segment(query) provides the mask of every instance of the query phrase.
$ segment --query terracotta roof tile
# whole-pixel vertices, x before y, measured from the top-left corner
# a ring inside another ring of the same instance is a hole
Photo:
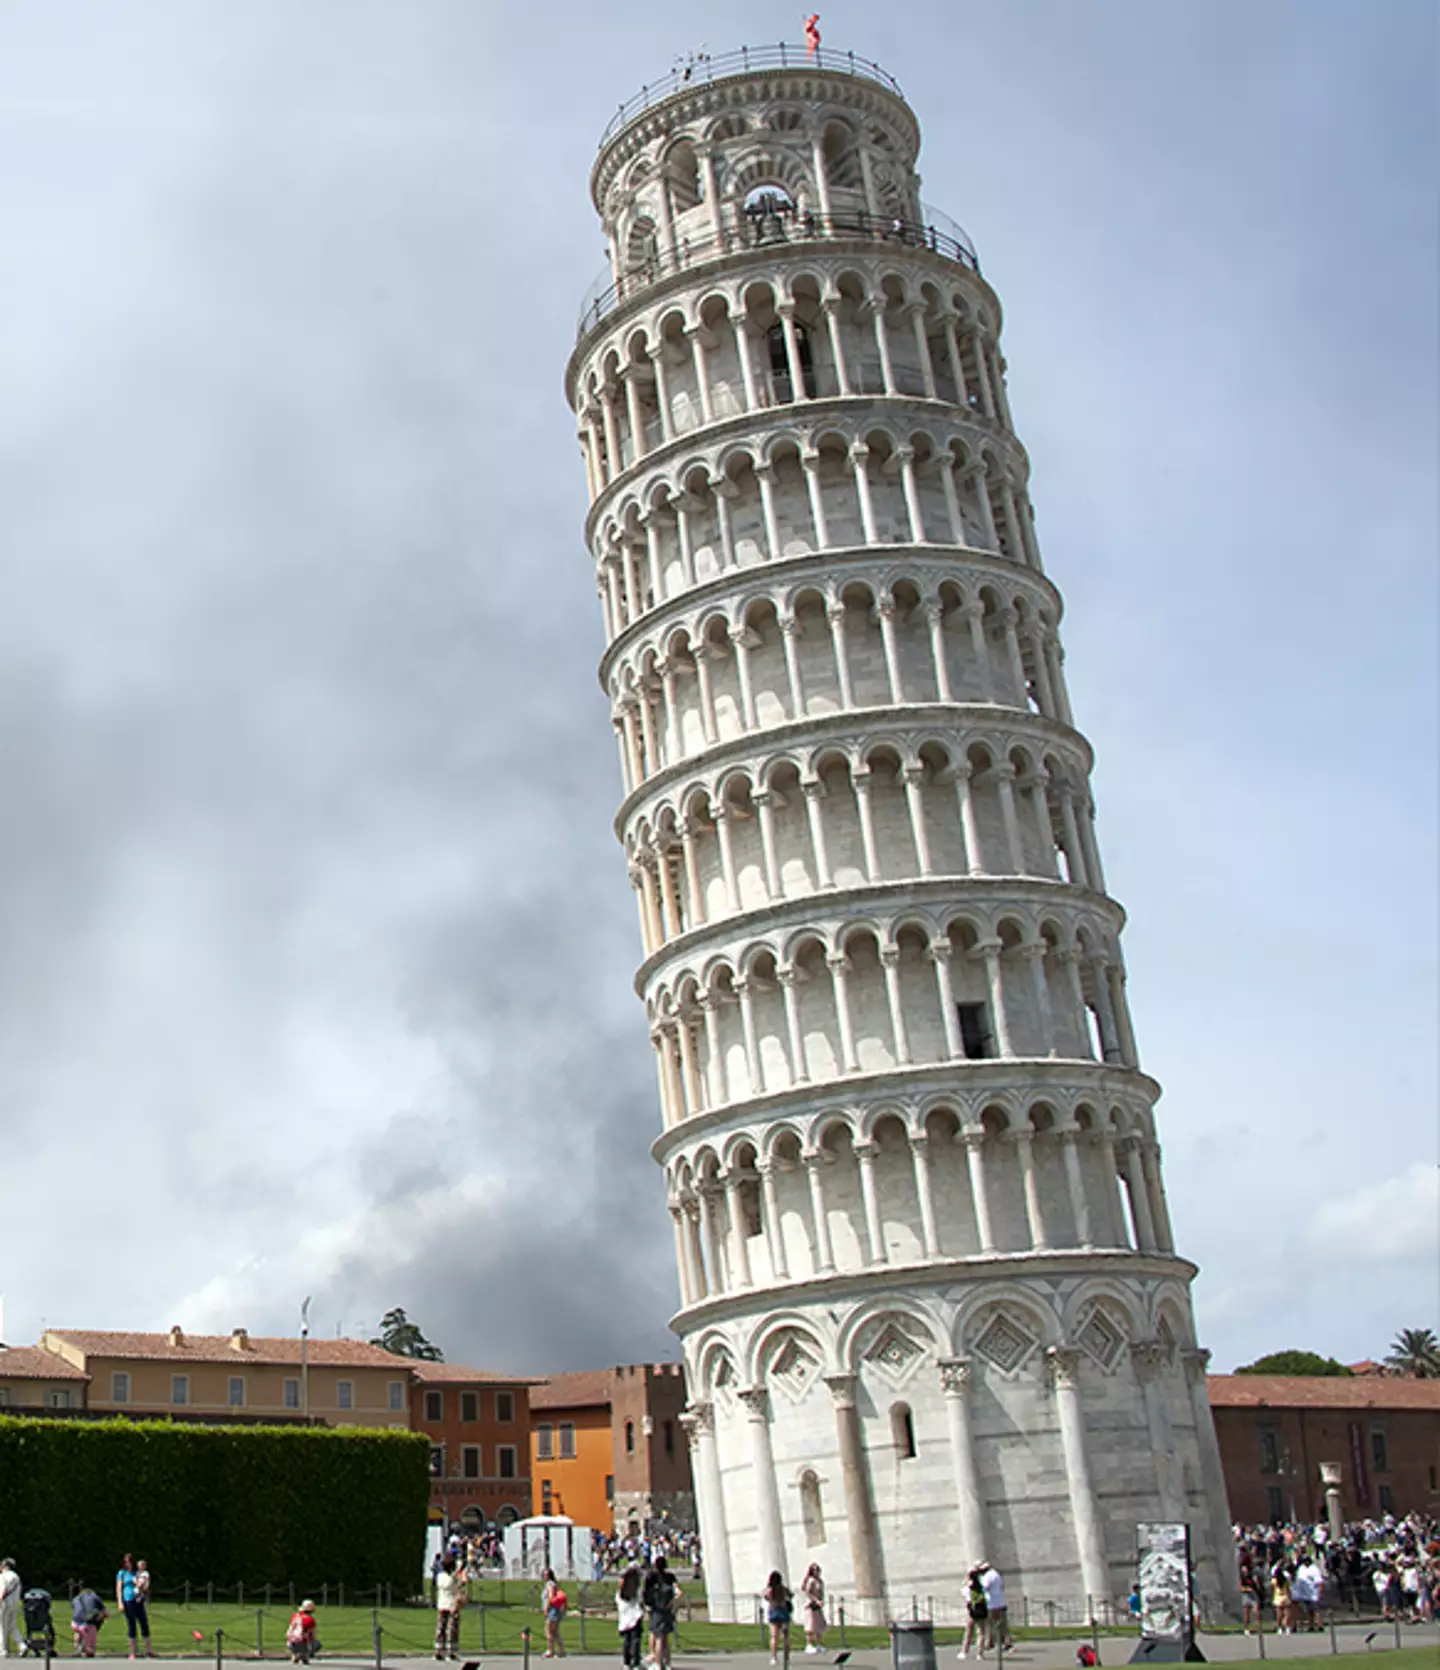
[[[88,1381],[90,1376],[57,1354],[38,1347],[0,1347],[0,1380],[11,1378]]]
[[[554,1409],[609,1406],[617,1378],[615,1368],[560,1374],[532,1387],[529,1402],[532,1411]]]
[[[505,1374],[446,1362],[434,1362],[410,1359],[409,1364],[419,1383],[452,1383],[491,1384],[520,1387],[540,1383],[543,1377]]]
[[[301,1358],[301,1342],[298,1337],[270,1337],[249,1335],[244,1349],[233,1347],[230,1335],[183,1334],[179,1345],[171,1345],[169,1333],[55,1329],[47,1330],[46,1336],[90,1356],[178,1362],[242,1362],[278,1365],[299,1365]],[[373,1367],[408,1373],[413,1363],[362,1341],[311,1338],[308,1343],[307,1360],[312,1367]]]
[[[1206,1377],[1212,1407],[1255,1407],[1354,1408],[1440,1410],[1440,1379],[1414,1379],[1388,1376],[1314,1377],[1251,1375],[1214,1375]]]

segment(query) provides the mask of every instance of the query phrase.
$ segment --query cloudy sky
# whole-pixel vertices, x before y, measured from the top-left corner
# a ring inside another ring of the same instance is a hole
[[[585,185],[610,109],[688,49],[799,38],[800,15],[765,5],[498,6],[482,0],[0,1],[0,1141],[0,1281],[12,1343],[51,1325],[291,1328],[307,1292],[320,1330],[362,1333],[398,1302],[457,1358],[531,1371],[671,1352],[672,1240],[648,1146],[658,1124],[651,1053],[629,979],[639,951],[633,902],[610,827],[619,771],[594,667],[602,636],[580,533],[584,484],[561,382],[579,299],[604,258]],[[1130,991],[1145,1065],[1161,1078],[1169,1187],[1181,1248],[1200,1263],[1199,1325],[1221,1368],[1284,1345],[1377,1356],[1399,1326],[1440,1324],[1436,1250],[1436,99],[1433,7],[1408,0],[1221,0],[1184,6],[1073,0],[850,1],[822,13],[826,43],[880,59],[922,117],[926,196],[966,225],[1005,304],[1013,407],[1029,449],[1046,563],[1067,596],[1067,664],[1078,721],[1094,741],[1105,867],[1129,912]]]

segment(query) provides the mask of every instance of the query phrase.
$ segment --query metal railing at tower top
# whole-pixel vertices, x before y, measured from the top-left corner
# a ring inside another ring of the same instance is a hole
[[[838,212],[827,217],[786,208],[783,212],[767,208],[758,213],[747,213],[741,225],[723,227],[718,234],[679,238],[673,251],[657,247],[648,257],[615,280],[608,268],[597,277],[585,295],[577,328],[577,340],[581,340],[624,301],[666,278],[723,256],[815,242],[867,240],[900,248],[924,249],[958,263],[979,274],[979,259],[966,233],[947,216],[923,203],[924,223],[859,212]]]
[[[620,105],[602,134],[598,145],[602,150],[617,131],[643,110],[691,86],[753,71],[781,68],[817,69],[853,75],[878,83],[900,97],[904,96],[897,80],[877,64],[852,53],[819,47],[812,52],[802,45],[781,43],[772,46],[748,47],[716,55],[700,52],[689,55],[661,80],[641,87],[641,91]]]

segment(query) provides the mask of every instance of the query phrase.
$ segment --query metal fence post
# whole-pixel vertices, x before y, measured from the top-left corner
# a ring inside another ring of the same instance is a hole
[[[243,1607],[244,1603],[244,1587],[243,1580],[237,1582],[237,1606]]]
[[[1329,1631],[1332,1655],[1338,1654],[1338,1647],[1333,1607],[1328,1614]]]
[[[529,1670],[531,1651],[531,1632],[528,1627],[521,1630],[523,1660],[523,1670]]]
[[[383,1631],[377,1620],[373,1627],[374,1660],[375,1670],[382,1670],[382,1641]]]
[[[582,1603],[579,1616],[579,1624],[580,1646],[582,1653],[587,1651],[586,1616],[582,1598]],[[582,1587],[582,1596],[583,1598],[583,1585]]]
[[[223,1644],[224,1632],[222,1627],[215,1630],[215,1658],[216,1670],[221,1670],[223,1662]]]
[[[842,1649],[847,1645],[846,1628],[846,1619],[843,1598],[839,1601],[838,1612],[840,1638]]]
[[[214,1600],[214,1586],[213,1579],[207,1583],[207,1606],[213,1606]]]
[[[188,1577],[184,1580],[182,1605],[188,1606],[190,1601],[190,1581]],[[71,1598],[73,1599],[73,1593]]]
[[[263,1644],[263,1625],[264,1613],[263,1609],[257,1609],[256,1616],[256,1659],[263,1659],[264,1655]]]

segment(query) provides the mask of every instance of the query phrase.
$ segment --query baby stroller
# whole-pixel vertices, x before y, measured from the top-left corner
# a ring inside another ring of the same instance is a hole
[[[36,1588],[23,1592],[22,1601],[25,1630],[25,1651],[30,1655],[48,1657],[53,1655],[55,1644],[55,1631],[52,1618],[52,1597],[49,1591]]]

